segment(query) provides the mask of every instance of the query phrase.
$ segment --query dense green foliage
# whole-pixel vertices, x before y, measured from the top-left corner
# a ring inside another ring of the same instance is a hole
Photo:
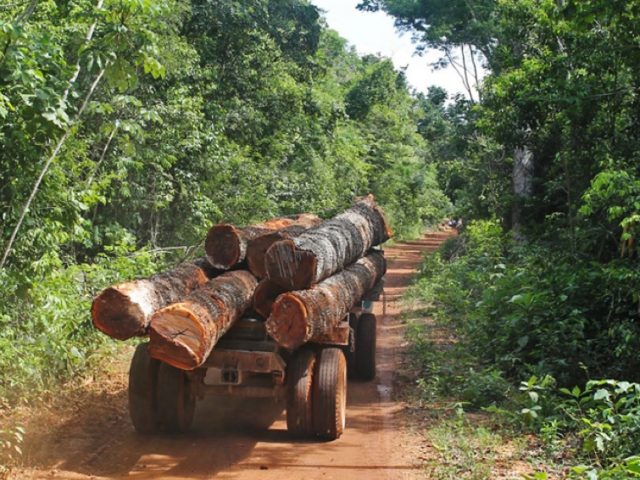
[[[20,396],[26,385],[44,387],[99,361],[99,344],[110,345],[90,327],[88,309],[93,295],[110,283],[148,274],[195,254],[209,226],[222,220],[240,225],[302,210],[327,216],[348,205],[354,197],[374,192],[399,236],[412,236],[439,219],[448,202],[437,186],[435,167],[428,161],[429,149],[417,126],[425,111],[420,100],[412,97],[402,73],[394,70],[390,60],[371,56],[360,58],[336,33],[326,28],[317,9],[304,0],[253,0],[240,2],[152,0],[34,0],[0,6],[0,281],[0,395]]]
[[[447,134],[438,149],[437,167],[439,178],[468,227],[462,238],[426,262],[417,290],[438,307],[435,312],[456,330],[471,357],[466,363],[478,362],[485,384],[495,384],[495,372],[517,383],[530,378],[550,378],[569,393],[579,388],[571,401],[552,393],[550,403],[564,412],[546,410],[538,427],[549,433],[555,420],[562,433],[576,431],[593,466],[573,473],[580,478],[630,478],[638,475],[637,444],[637,392],[638,372],[640,267],[634,241],[638,233],[640,207],[637,143],[640,114],[638,99],[640,36],[640,2],[633,0],[610,2],[602,0],[479,0],[443,2],[427,0],[363,0],[360,9],[383,10],[395,17],[398,28],[412,32],[422,47],[436,47],[443,52],[442,63],[455,63],[454,53],[468,51],[489,70],[475,102],[456,102],[458,117],[438,115]],[[470,374],[457,393],[475,382]],[[434,387],[425,369],[424,385]],[[457,369],[449,378],[465,374]]]

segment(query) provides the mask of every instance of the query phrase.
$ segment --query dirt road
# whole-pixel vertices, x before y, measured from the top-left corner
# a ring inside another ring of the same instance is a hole
[[[414,439],[405,433],[394,414],[402,407],[394,401],[394,383],[403,341],[403,331],[397,299],[401,296],[424,252],[435,249],[450,233],[440,232],[428,235],[421,240],[404,243],[385,249],[390,265],[386,278],[386,312],[382,302],[377,303],[378,327],[377,378],[372,382],[350,382],[348,388],[347,427],[341,438],[333,442],[292,441],[287,433],[283,404],[268,400],[228,399],[206,399],[198,404],[192,431],[186,435],[143,437],[135,434],[127,416],[125,393],[96,392],[95,397],[68,408],[76,411],[55,428],[48,430],[29,450],[26,461],[32,467],[20,473],[17,478],[112,479],[205,479],[213,477],[223,479],[300,480],[412,479],[423,478],[414,457]]]

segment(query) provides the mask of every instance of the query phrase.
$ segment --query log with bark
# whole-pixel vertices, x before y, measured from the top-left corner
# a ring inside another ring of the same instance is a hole
[[[268,279],[262,279],[258,285],[254,293],[253,302],[253,309],[266,319],[267,319],[271,313],[274,302],[280,295],[289,291],[276,283]]]
[[[249,271],[238,270],[225,273],[207,283],[187,297],[160,310],[153,315],[150,325],[150,340],[148,351],[150,356],[181,369],[192,370],[202,365],[221,336],[226,333],[235,321],[240,318],[251,305],[253,293],[257,285],[257,280]]]
[[[286,348],[295,349],[308,342],[322,343],[331,337],[332,330],[338,326],[351,309],[360,301],[367,291],[376,285],[386,272],[386,262],[382,251],[371,251],[369,254],[343,270],[309,289],[289,292],[280,295],[275,302],[266,324],[269,335],[280,345]]]
[[[316,216],[306,214],[302,214],[297,216],[272,219],[266,222],[244,227],[235,227],[234,225],[222,223],[211,227],[208,232],[205,241],[205,248],[206,256],[212,266],[219,269],[228,270],[245,260],[249,241],[258,237],[272,232],[276,230],[296,225],[308,225],[311,218]]]
[[[376,205],[373,195],[356,200],[354,205],[332,219],[323,222],[311,228],[297,237],[274,243],[268,251],[265,259],[266,277],[289,290],[302,290],[308,288],[354,262],[372,247],[381,244],[393,235],[382,209]]]
[[[248,242],[246,253],[247,264],[251,272],[259,278],[266,278],[265,259],[266,253],[271,246],[276,242],[281,240],[293,238],[298,236],[323,220],[313,214],[302,214],[294,225],[276,230],[266,234],[257,236]]]
[[[91,312],[94,326],[107,335],[118,340],[125,340],[133,337],[146,335],[151,317],[156,310],[166,306],[193,291],[221,272],[213,268],[206,259],[202,258],[180,265],[174,269],[146,278],[122,283],[106,288],[93,301]]]

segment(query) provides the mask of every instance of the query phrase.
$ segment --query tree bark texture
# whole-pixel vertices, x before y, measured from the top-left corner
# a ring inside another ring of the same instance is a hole
[[[288,290],[282,287],[278,284],[268,279],[262,279],[258,285],[254,293],[253,304],[253,308],[262,316],[267,319],[271,313],[275,300],[282,294],[287,292]]]
[[[393,235],[382,209],[376,205],[373,196],[357,199],[352,207],[332,219],[323,222],[311,228],[297,237],[274,243],[268,251],[265,259],[266,277],[289,290],[304,290],[332,275],[358,259],[373,246],[381,244]]]
[[[211,227],[208,232],[205,241],[205,248],[206,256],[211,265],[218,269],[227,270],[244,261],[246,257],[248,244],[251,240],[274,231],[300,223],[304,226],[311,215],[306,214],[302,214],[297,217],[291,218],[286,217],[273,219],[266,222],[244,227],[235,227],[234,225],[222,223]]]
[[[187,295],[220,273],[209,264],[206,259],[202,258],[189,263],[182,264],[175,268],[148,278],[126,282],[111,286],[101,292],[94,300],[91,308],[91,312],[94,326],[107,335],[118,340],[125,340],[135,336],[147,335],[149,323],[154,312]]]
[[[339,324],[353,307],[360,301],[367,291],[376,285],[386,272],[386,262],[382,251],[372,251],[367,255],[338,273],[309,289],[284,293],[277,298],[266,324],[268,334],[282,347],[294,349],[308,342],[322,343],[331,337],[332,330]]]
[[[212,280],[187,297],[160,310],[154,314],[150,324],[150,340],[148,351],[150,356],[181,369],[190,370],[197,368],[205,362],[217,342],[244,313],[251,306],[253,294],[258,282],[250,272],[242,270],[225,273]]]
[[[276,230],[266,234],[257,236],[248,242],[246,254],[247,263],[248,267],[253,274],[259,278],[266,278],[265,258],[268,250],[275,242],[296,237],[323,220],[313,214],[305,214],[300,216],[294,225]]]

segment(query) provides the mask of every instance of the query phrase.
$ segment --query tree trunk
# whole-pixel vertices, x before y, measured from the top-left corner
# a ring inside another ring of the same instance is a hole
[[[275,300],[282,294],[287,292],[287,288],[286,290],[276,283],[268,279],[263,279],[258,285],[254,293],[253,306],[256,311],[266,319],[268,318],[271,313]]]
[[[393,235],[382,209],[375,205],[374,197],[371,195],[357,200],[352,207],[330,220],[322,222],[295,238],[276,242],[268,251],[265,259],[266,277],[289,290],[304,290],[330,276],[358,259],[373,246],[381,244]]]
[[[91,309],[94,326],[107,335],[118,340],[125,340],[135,336],[141,336],[146,334],[153,313],[196,289],[207,282],[219,272],[212,268],[206,260],[202,258],[189,263],[184,263],[173,269],[147,278],[121,283],[103,290],[94,300]]]
[[[150,341],[148,351],[150,356],[181,369],[190,370],[197,368],[205,362],[220,337],[226,333],[235,321],[240,318],[251,305],[252,296],[257,285],[257,279],[247,271],[239,270],[225,273],[204,285],[197,291],[178,302],[172,304],[155,313],[150,324]]]
[[[212,266],[223,270],[227,270],[244,261],[246,257],[247,247],[249,241],[258,237],[289,226],[294,225],[301,221],[303,225],[308,221],[309,215],[303,214],[295,218],[278,218],[262,223],[240,228],[232,225],[222,223],[211,227],[206,235],[205,246],[206,256]]]
[[[251,272],[259,278],[266,278],[265,259],[268,250],[275,242],[286,239],[297,237],[308,229],[322,221],[319,217],[309,214],[304,214],[299,217],[295,224],[266,234],[255,237],[248,242],[246,253],[247,264]]]
[[[266,322],[267,331],[278,344],[286,348],[294,349],[310,341],[322,343],[325,338],[330,337],[332,331],[362,298],[368,290],[375,286],[386,272],[386,262],[382,251],[371,251],[366,257],[362,258],[342,271],[307,290],[294,291],[280,295],[275,302],[271,314]]]

